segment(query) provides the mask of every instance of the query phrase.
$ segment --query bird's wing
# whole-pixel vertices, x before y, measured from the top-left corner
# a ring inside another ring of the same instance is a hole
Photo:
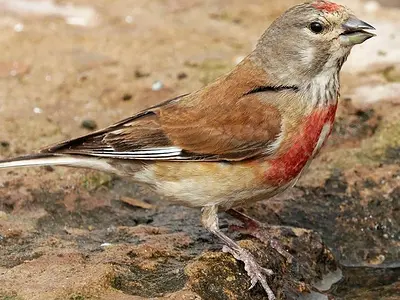
[[[217,161],[221,160],[234,161],[242,160],[259,155],[269,154],[276,150],[274,146],[281,133],[281,116],[277,108],[267,98],[278,97],[278,93],[282,92],[282,88],[247,86],[245,90],[238,89],[228,84],[222,84],[218,82],[204,90],[171,100],[149,109],[104,129],[76,139],[71,140],[43,149],[41,153],[59,153],[85,155],[122,159],[145,160],[194,160]]]
[[[175,100],[154,108],[149,109],[104,129],[75,139],[70,140],[42,149],[40,153],[57,153],[87,155],[93,156],[126,159],[155,160],[206,160],[210,161],[225,160],[242,160],[263,153],[268,153],[281,131],[280,116],[277,110],[272,106],[265,104],[255,96],[246,96],[231,107],[221,105],[218,109],[207,107],[203,110],[197,111],[192,107],[179,104],[181,100]]]

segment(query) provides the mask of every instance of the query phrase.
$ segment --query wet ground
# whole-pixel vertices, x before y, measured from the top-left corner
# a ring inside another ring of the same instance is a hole
[[[159,101],[200,88],[228,70],[252,49],[257,39],[270,22],[285,9],[300,1],[178,0],[76,0],[72,1],[0,0],[0,157],[7,157],[28,153],[48,144],[85,133],[97,127],[105,126]],[[69,299],[73,300],[96,299],[261,299],[265,297],[259,287],[248,293],[249,282],[241,264],[219,251],[221,246],[200,226],[199,211],[176,206],[169,206],[146,189],[122,179],[91,171],[62,168],[35,168],[0,172],[0,299]],[[376,27],[378,36],[354,50],[342,73],[342,96],[336,126],[327,146],[295,188],[276,198],[258,203],[244,210],[260,221],[276,226],[272,231],[293,254],[297,262],[290,264],[273,254],[270,248],[245,235],[230,233],[267,265],[277,270],[277,276],[269,280],[281,299],[397,299],[400,292],[400,87],[400,5],[396,0],[377,1],[345,1],[357,14]],[[221,224],[225,231],[232,220],[222,214]]]

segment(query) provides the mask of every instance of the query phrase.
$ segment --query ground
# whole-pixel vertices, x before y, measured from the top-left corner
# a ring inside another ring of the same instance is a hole
[[[0,62],[0,158],[29,153],[54,142],[87,133],[95,128],[108,125],[162,100],[198,89],[230,69],[250,51],[265,28],[284,10],[299,1],[233,0],[54,0],[0,0],[1,53]],[[0,171],[0,300],[41,299],[113,299],[118,300],[157,299],[266,299],[260,286],[248,292],[249,282],[242,264],[220,251],[221,245],[200,226],[198,210],[169,205],[146,189],[123,179],[92,171],[63,168],[36,168]],[[260,202],[243,210],[258,220],[276,226],[269,229],[295,257],[291,265],[267,246],[246,235],[230,232],[266,266],[275,269],[276,275],[267,279],[280,299],[395,299],[400,291],[400,124],[400,6],[396,0],[376,1],[341,1],[353,9],[358,16],[377,28],[377,37],[354,49],[343,71],[340,106],[333,134],[328,144],[296,187],[278,197]],[[224,230],[235,221],[221,213],[221,224]]]

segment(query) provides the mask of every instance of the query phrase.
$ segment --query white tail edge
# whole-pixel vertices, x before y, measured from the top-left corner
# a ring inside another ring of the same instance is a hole
[[[66,166],[82,168],[86,168],[98,170],[106,172],[117,173],[119,171],[109,164],[106,160],[102,159],[98,159],[89,157],[79,156],[72,156],[52,154],[36,154],[14,158],[6,160],[0,161],[0,169],[5,168],[17,168],[21,167],[42,166]]]

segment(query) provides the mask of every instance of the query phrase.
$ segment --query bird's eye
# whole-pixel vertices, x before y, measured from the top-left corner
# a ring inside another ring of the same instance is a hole
[[[324,26],[319,22],[312,22],[309,27],[311,31],[317,34],[320,33],[324,30]]]

